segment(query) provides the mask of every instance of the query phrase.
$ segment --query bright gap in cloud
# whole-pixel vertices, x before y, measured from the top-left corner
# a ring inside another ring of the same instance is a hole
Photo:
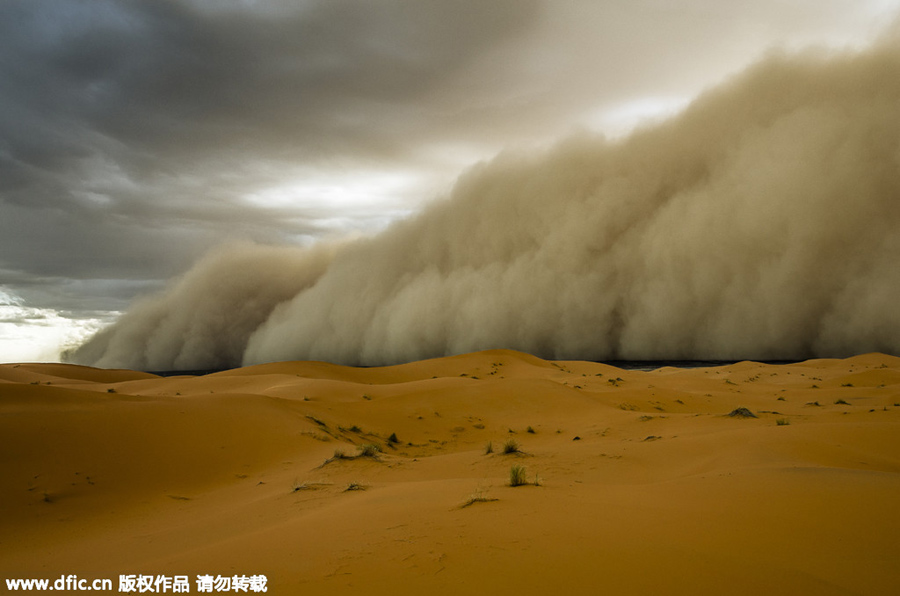
[[[603,134],[611,138],[623,138],[639,127],[659,122],[675,115],[685,108],[691,102],[690,98],[680,97],[664,97],[648,96],[636,98],[614,106],[602,106],[591,111],[582,118],[583,123],[590,129]]]
[[[421,172],[403,171],[333,170],[324,169],[315,171],[306,171],[285,182],[245,195],[244,199],[249,205],[265,209],[296,210],[305,216],[314,215],[316,224],[334,233],[377,232],[396,220],[406,217],[416,209],[422,198],[421,194],[427,183],[427,175]]]
[[[351,172],[336,172],[322,171],[309,173],[297,179],[247,195],[244,199],[252,205],[267,208],[322,208],[338,210],[360,208],[369,208],[378,203],[394,204],[420,183],[420,175],[410,172],[398,172],[394,171],[378,172],[355,171]]]
[[[6,289],[0,288],[0,363],[17,362],[60,362],[62,352],[79,345],[110,321],[106,319],[97,318],[75,319],[65,317],[54,309],[28,307],[22,298]],[[110,313],[112,317],[120,313]]]

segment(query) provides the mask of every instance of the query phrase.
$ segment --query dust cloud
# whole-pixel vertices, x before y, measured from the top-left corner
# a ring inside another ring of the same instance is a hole
[[[464,173],[447,197],[376,236],[329,248],[295,249],[246,246],[210,256],[160,295],[148,298],[69,356],[78,363],[146,369],[202,368],[293,359],[312,359],[351,364],[386,364],[490,348],[512,348],[551,358],[606,359],[760,359],[842,356],[871,351],[900,352],[900,43],[889,38],[866,50],[851,53],[820,50],[791,54],[775,53],[696,99],[679,115],[614,141],[584,132],[538,154],[509,151]]]

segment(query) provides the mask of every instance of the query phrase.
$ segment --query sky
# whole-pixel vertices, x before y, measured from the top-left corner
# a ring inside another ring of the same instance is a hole
[[[763,0],[752,3],[645,0],[471,0],[266,2],[202,0],[112,2],[100,0],[8,0],[0,4],[0,288],[0,362],[51,361],[121,315],[136,298],[158,291],[217,246],[243,241],[266,245],[313,245],[375,235],[447,195],[460,174],[508,149],[541,148],[587,130],[614,139],[683,110],[694,98],[769,54],[813,47],[863,48],[896,20],[900,0]]]

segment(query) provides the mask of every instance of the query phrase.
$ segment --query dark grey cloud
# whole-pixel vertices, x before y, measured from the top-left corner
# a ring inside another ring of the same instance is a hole
[[[524,30],[535,17],[535,2],[357,2],[339,1],[273,4],[263,9],[247,4],[142,1],[126,2],[65,0],[42,2],[10,1],[0,5],[0,170],[0,269],[39,276],[139,279],[167,277],[185,268],[210,246],[235,237],[275,243],[328,233],[326,206],[249,208],[242,197],[277,180],[277,170],[338,160],[378,164],[406,149],[400,123],[409,121],[410,107],[443,77],[475,59],[487,47]],[[382,216],[362,210],[357,217],[369,221]],[[8,273],[0,283],[14,282]]]

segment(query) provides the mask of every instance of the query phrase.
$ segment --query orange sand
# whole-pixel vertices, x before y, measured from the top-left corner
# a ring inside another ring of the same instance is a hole
[[[269,364],[204,376],[161,378],[143,373],[43,364],[0,365],[0,578],[111,577],[116,592],[119,574],[191,574],[196,574],[267,575],[269,594],[852,594],[900,594],[900,358],[878,354],[781,366],[750,363],[691,370],[626,371],[586,362],[549,362],[511,351],[491,351],[386,368],[360,369],[305,362]],[[377,458],[331,459],[338,449],[351,456],[366,442],[384,450]],[[529,483],[538,475],[540,485],[507,486],[513,464],[524,466]],[[502,454],[503,442],[513,437],[525,453]],[[726,416],[740,405],[753,411],[758,419]]]

